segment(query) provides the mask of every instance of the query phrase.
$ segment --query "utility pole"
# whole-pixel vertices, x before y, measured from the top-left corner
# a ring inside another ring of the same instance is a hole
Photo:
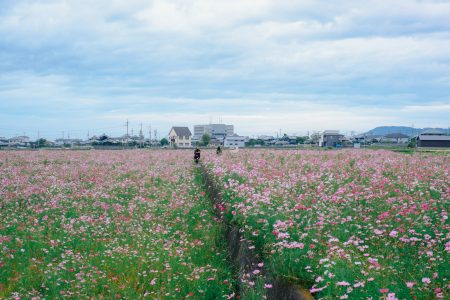
[[[150,148],[152,144],[152,138],[151,127],[151,123],[149,126],[149,138]]]
[[[37,137],[38,135],[37,144],[38,149],[40,145],[40,133],[38,129],[38,132]]]
[[[142,123],[140,123],[140,134],[139,132],[140,138],[140,142],[142,148],[143,146],[143,141],[144,137],[142,127]]]
[[[126,139],[126,145],[128,148],[128,139],[129,133],[128,135],[129,131],[129,123],[128,118],[125,124],[126,128],[127,128]]]

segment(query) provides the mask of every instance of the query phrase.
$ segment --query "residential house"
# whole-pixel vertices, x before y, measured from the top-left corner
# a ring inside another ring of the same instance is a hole
[[[27,136],[19,136],[11,138],[8,140],[9,146],[22,147],[28,147],[30,144],[30,138]]]
[[[288,135],[284,135],[284,136],[280,138],[280,141],[284,141],[288,143],[290,145],[296,145],[297,143],[297,136]]]
[[[319,141],[319,146],[324,147],[333,147],[340,146],[341,144],[341,139],[345,136],[341,134],[340,134],[338,130],[325,130],[321,135]]]
[[[385,143],[394,143],[401,144],[408,143],[409,139],[409,136],[406,135],[401,133],[391,133],[385,135],[381,138],[380,142]]]
[[[81,145],[82,141],[81,139],[73,139],[65,138],[67,139],[59,138],[61,139],[56,139],[54,143],[55,143],[55,146],[61,147],[68,146]]]
[[[283,140],[278,140],[274,142],[273,145],[276,146],[288,146],[291,144],[287,141]]]
[[[430,147],[449,148],[450,146],[450,137],[449,135],[437,134],[420,134],[417,138],[417,147]]]
[[[378,143],[382,140],[383,136],[379,135],[375,135],[369,134],[365,133],[367,134],[362,134],[354,136],[353,138],[353,142],[356,142],[362,144],[367,144]]]
[[[263,135],[257,138],[258,141],[260,141],[262,145],[274,145],[276,142],[277,141],[275,137],[271,136]]]
[[[5,147],[9,145],[9,143],[8,139],[4,137],[0,137],[0,147]]]
[[[170,131],[168,136],[169,138],[169,142],[172,147],[184,148],[188,148],[191,147],[192,139],[192,134],[188,127],[172,127]]]

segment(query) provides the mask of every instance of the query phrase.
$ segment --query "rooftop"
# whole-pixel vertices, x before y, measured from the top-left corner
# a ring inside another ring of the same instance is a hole
[[[387,134],[383,137],[390,138],[408,138],[408,136],[404,134],[400,133],[389,133],[391,134]]]
[[[422,135],[422,134],[418,136],[418,139],[423,140],[427,140],[427,141],[431,140],[440,141],[450,141],[450,135],[428,135],[430,134]]]
[[[192,136],[191,132],[188,127],[172,127],[172,128],[175,132],[177,136]]]

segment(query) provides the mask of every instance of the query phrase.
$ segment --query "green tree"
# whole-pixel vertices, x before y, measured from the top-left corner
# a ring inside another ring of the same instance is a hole
[[[211,136],[208,134],[203,134],[202,138],[201,139],[202,143],[204,146],[208,146],[209,142],[210,144]]]
[[[37,143],[37,147],[42,148],[40,147],[45,147],[49,146],[50,143],[44,138],[39,138],[41,139],[37,140],[36,145]]]
[[[313,142],[311,143],[318,144],[321,137],[321,134],[319,132],[315,132],[310,136],[310,140]]]
[[[169,141],[165,138],[164,138],[160,140],[160,144],[163,146],[169,145]]]
[[[407,146],[409,148],[416,148],[417,146],[417,141],[415,137],[411,138]]]
[[[308,138],[309,137],[303,136],[301,137],[297,137],[296,140],[297,144],[304,144],[305,142]]]
[[[256,145],[257,143],[258,142],[254,139],[250,139],[246,144],[246,146],[250,146],[251,147]]]

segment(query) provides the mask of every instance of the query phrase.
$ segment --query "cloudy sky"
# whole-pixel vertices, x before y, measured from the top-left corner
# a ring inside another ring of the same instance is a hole
[[[0,0],[0,137],[26,133],[30,136],[60,137],[64,131],[65,136],[80,137],[104,132],[115,135],[124,133],[127,118],[136,134],[141,122],[147,133],[149,124],[164,137],[172,125],[187,125],[222,121],[234,125],[238,133],[248,135],[286,133],[304,133],[315,130],[339,129],[343,132],[361,132],[380,125],[400,125],[422,127],[450,127],[450,1],[374,0],[313,1],[276,0]]]

